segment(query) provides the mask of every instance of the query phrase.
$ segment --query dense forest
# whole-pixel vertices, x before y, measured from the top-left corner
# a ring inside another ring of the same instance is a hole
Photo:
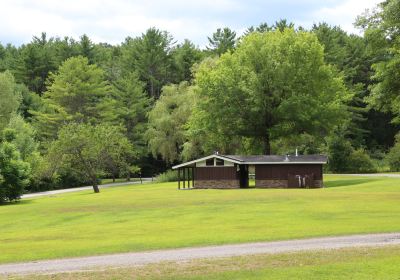
[[[249,27],[243,36],[239,36],[228,27],[219,29],[208,38],[209,44],[202,50],[189,40],[177,43],[168,31],[151,28],[138,37],[128,37],[119,45],[92,42],[86,34],[77,40],[67,37],[48,37],[45,32],[19,47],[9,44],[0,46],[0,200],[16,200],[24,190],[28,192],[92,184],[96,192],[99,178],[111,177],[152,176],[166,171],[173,164],[217,151],[226,154],[291,154],[297,149],[302,154],[321,153],[329,155],[329,171],[334,172],[400,171],[400,0],[387,0],[356,19],[356,24],[363,32],[363,36],[348,34],[339,27],[320,22],[308,30],[285,20],[269,25],[265,23]]]

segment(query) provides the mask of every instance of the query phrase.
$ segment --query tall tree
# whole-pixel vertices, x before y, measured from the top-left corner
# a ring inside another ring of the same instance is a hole
[[[111,92],[102,102],[99,106],[101,117],[103,121],[116,125],[122,125],[126,130],[126,134],[129,140],[133,143],[136,148],[136,151],[141,155],[146,154],[146,142],[144,138],[144,133],[146,129],[147,121],[147,114],[150,109],[151,101],[144,90],[144,83],[139,80],[136,73],[130,73],[120,77],[113,82]]]
[[[234,49],[235,48],[236,40],[236,32],[232,31],[230,28],[226,27],[222,29],[218,28],[216,32],[213,33],[212,37],[208,37],[209,45],[207,49],[218,55],[221,55],[226,52]]]
[[[0,73],[0,132],[7,126],[12,116],[12,115],[16,113],[20,105],[21,101],[21,94],[15,82],[13,75],[8,71],[4,71],[6,72]]]
[[[173,44],[173,38],[168,32],[159,30],[155,28],[150,28],[140,37],[133,39],[128,37],[122,47],[122,62],[126,72],[138,71],[140,79],[146,83],[146,90],[150,96],[156,99],[159,97],[162,86],[169,82],[170,76],[170,70],[171,64],[170,51]]]
[[[149,149],[156,158],[160,154],[164,160],[170,163],[182,159],[181,154],[183,150],[183,146],[187,139],[185,126],[191,114],[192,109],[194,105],[194,89],[187,82],[183,82],[178,85],[169,85],[163,87],[162,94],[149,114],[149,127],[146,133],[146,137],[148,141]]]
[[[388,0],[379,4],[377,8],[370,14],[366,14],[362,17],[358,18],[358,25],[365,29],[365,36],[370,42],[369,47],[376,53],[379,60],[372,65],[375,72],[373,79],[375,83],[371,87],[371,95],[367,98],[372,107],[384,111],[396,113],[395,122],[400,122],[400,100],[397,95],[400,89],[400,74],[398,70],[400,65],[400,21],[399,17],[400,11],[400,0]]]
[[[85,34],[80,37],[79,46],[80,55],[87,58],[90,63],[94,63],[94,45],[93,43],[86,34]]]
[[[199,62],[202,58],[202,53],[193,43],[186,39],[185,39],[184,43],[178,45],[172,49],[171,54],[173,63],[174,81],[176,83],[183,81],[189,81],[193,79],[192,73],[192,69],[193,65]]]
[[[98,107],[102,100],[110,90],[110,87],[106,81],[104,71],[95,65],[90,65],[88,59],[80,56],[68,59],[61,65],[57,73],[51,74],[48,89],[43,96],[45,104],[44,111],[34,112],[40,132],[44,135],[54,137],[59,127],[66,123],[72,122],[99,123],[101,112],[99,112]]]
[[[291,29],[286,29],[282,32],[254,33],[244,38],[234,53],[226,53],[214,64],[202,64],[196,75],[196,83],[198,87],[198,105],[189,121],[190,131],[192,139],[202,137],[205,151],[209,152],[218,149],[222,152],[244,152],[246,146],[253,152],[261,151],[266,154],[271,154],[271,141],[293,135],[306,133],[317,136],[320,141],[335,126],[342,122],[348,113],[342,102],[350,98],[341,78],[332,68],[324,63],[323,50],[315,35],[305,32],[296,32]]]
[[[21,47],[15,71],[17,82],[26,84],[30,90],[35,92],[40,95],[46,90],[46,82],[49,72],[57,70],[57,68],[54,49],[51,47],[53,39],[48,40],[46,33],[42,33],[39,37],[34,36],[32,42]]]

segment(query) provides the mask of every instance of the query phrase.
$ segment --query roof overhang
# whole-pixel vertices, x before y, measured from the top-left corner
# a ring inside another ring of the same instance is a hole
[[[207,160],[207,159],[216,158],[242,165],[275,165],[296,164],[325,164],[328,162],[326,161],[295,161],[291,160],[283,161],[264,161],[238,160],[228,156],[214,154],[212,155],[211,155],[194,160],[174,166],[173,165],[172,169],[176,169],[180,168],[194,165],[195,163]]]
[[[209,156],[208,156],[191,161],[177,165],[172,167],[172,169],[177,169],[183,167],[189,166],[198,162],[200,162],[209,159],[213,158],[217,158],[228,161],[234,163],[239,164],[243,164],[243,162],[239,161],[229,158],[220,155],[214,154]]]

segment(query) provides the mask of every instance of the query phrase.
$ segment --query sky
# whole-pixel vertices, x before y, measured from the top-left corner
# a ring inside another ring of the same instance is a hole
[[[293,22],[298,26],[309,28],[312,24],[324,21],[332,25],[340,25],[346,32],[360,34],[353,24],[357,16],[374,7],[381,1],[377,0],[249,0],[203,0],[199,1],[181,0],[76,0],[0,0],[0,43],[4,44],[9,43],[16,45],[27,43],[36,35],[45,32],[50,36],[56,36],[60,37],[69,36],[78,39],[82,34],[86,34],[95,42],[106,42],[112,44],[120,44],[127,36],[134,37],[139,36],[150,27],[155,27],[170,32],[177,41],[182,42],[186,37],[200,47],[206,47],[208,37],[220,27],[228,27],[236,31],[238,36],[250,26],[265,22],[271,24],[280,19],[286,19]]]

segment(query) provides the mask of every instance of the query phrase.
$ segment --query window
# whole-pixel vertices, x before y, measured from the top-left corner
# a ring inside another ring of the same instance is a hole
[[[214,166],[214,158],[210,158],[212,159],[207,159],[206,162],[206,166]]]
[[[224,160],[217,158],[216,159],[216,165],[219,166],[224,166]]]

